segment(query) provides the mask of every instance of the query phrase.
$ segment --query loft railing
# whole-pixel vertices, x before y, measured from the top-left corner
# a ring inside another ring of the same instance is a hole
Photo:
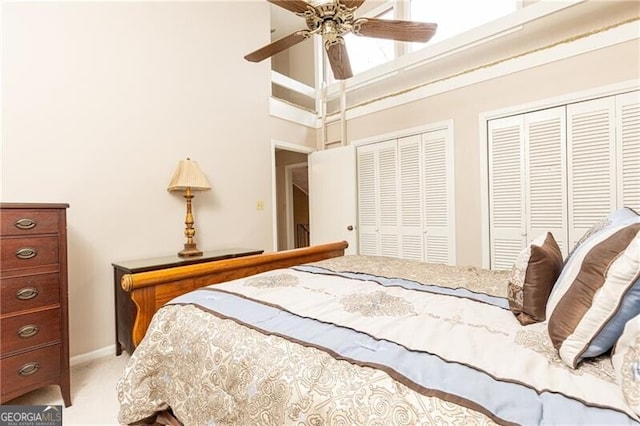
[[[271,70],[272,94],[273,97],[287,103],[303,109],[314,114],[318,112],[320,107],[318,96],[316,89],[287,76],[276,71]]]

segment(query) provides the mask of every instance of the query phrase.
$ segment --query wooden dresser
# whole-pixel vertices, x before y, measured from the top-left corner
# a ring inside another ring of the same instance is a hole
[[[69,359],[67,273],[66,204],[0,203],[0,282],[1,286],[0,309],[0,338],[1,404],[32,390],[49,385],[55,384],[60,386],[65,406],[71,406],[70,389]]]

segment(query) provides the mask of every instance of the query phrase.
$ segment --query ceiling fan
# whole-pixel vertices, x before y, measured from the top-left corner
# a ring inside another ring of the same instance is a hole
[[[316,34],[320,34],[335,78],[341,80],[349,78],[353,75],[343,35],[350,32],[357,35],[411,42],[426,42],[432,38],[437,28],[437,24],[408,21],[371,18],[355,18],[354,11],[363,4],[365,0],[288,0],[266,0],[291,12],[305,19],[307,29],[302,29],[269,44],[245,56],[248,61],[259,62],[291,47]]]

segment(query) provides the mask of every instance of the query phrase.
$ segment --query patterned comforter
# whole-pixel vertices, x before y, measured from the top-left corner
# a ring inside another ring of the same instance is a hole
[[[521,326],[507,307],[505,273],[376,257],[348,256],[270,272],[201,289],[176,298],[156,313],[144,339],[135,351],[118,385],[120,405],[119,421],[130,424],[169,408],[186,425],[294,425],[569,424],[639,424],[623,397],[608,356],[588,360],[574,370],[561,362],[546,333],[546,323]]]

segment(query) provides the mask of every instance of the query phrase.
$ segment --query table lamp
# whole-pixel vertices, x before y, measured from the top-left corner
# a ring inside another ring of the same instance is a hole
[[[194,197],[192,191],[211,190],[208,180],[200,168],[197,162],[188,158],[185,160],[180,160],[167,189],[169,191],[185,191],[184,199],[186,199],[187,207],[185,223],[186,227],[184,233],[188,241],[184,245],[184,249],[179,252],[177,256],[184,257],[190,257],[199,256],[203,254],[202,250],[197,249],[196,243],[194,239],[195,235],[194,221],[192,211],[191,200]]]

